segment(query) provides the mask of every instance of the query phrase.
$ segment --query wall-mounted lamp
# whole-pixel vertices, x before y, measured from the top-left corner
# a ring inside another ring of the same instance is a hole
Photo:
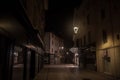
[[[79,29],[79,27],[74,27],[73,30],[74,28],[74,32],[76,35]]]

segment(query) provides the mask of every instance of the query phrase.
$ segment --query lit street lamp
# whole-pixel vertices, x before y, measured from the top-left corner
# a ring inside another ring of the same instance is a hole
[[[79,29],[79,27],[74,27],[73,30],[74,28],[74,32],[76,35]]]
[[[76,45],[76,36],[78,32],[79,28],[80,27],[75,27],[73,28],[74,32],[73,39],[74,43],[74,47],[78,47]]]
[[[74,44],[73,51],[75,55],[74,56],[74,63],[77,65],[79,65],[79,61],[78,52],[78,48],[76,44],[76,40],[77,38],[76,37],[78,36],[76,36],[78,32],[79,28],[80,27],[75,27],[73,28],[74,32],[73,38]]]

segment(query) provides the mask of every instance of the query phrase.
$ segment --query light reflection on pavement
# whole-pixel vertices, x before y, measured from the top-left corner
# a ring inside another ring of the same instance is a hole
[[[78,66],[73,64],[59,64],[61,65],[56,64],[58,65],[54,64],[52,65],[44,65],[44,68],[78,68]]]

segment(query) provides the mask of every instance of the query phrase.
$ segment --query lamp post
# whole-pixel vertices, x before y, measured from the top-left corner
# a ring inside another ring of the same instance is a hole
[[[77,47],[76,42],[76,37],[78,36],[76,36],[78,32],[79,28],[80,27],[75,27],[73,28],[74,32],[73,39],[74,43],[74,47]]]
[[[77,65],[79,65],[79,59],[78,55],[79,57],[78,52],[78,48],[76,42],[77,38],[76,34],[77,35],[79,28],[80,27],[75,27],[73,28],[74,32],[73,39],[74,43],[74,47],[73,45],[74,49],[73,47],[74,51],[74,63]]]

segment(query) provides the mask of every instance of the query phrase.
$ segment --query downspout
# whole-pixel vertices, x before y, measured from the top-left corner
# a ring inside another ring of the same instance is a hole
[[[114,30],[113,26],[114,28],[113,24],[113,20],[111,19],[113,19],[112,14],[112,7],[113,9],[112,4],[112,0],[110,0],[109,5],[109,10],[110,14],[109,12],[110,15],[109,15],[111,27],[112,36],[113,46],[112,44],[113,48],[114,57],[114,61],[113,72],[114,70],[113,76],[115,80],[117,79],[117,74],[116,74],[117,72],[116,67],[115,69],[116,63],[116,61],[115,56],[116,56],[115,52],[115,48],[114,45],[115,47],[114,34]]]

